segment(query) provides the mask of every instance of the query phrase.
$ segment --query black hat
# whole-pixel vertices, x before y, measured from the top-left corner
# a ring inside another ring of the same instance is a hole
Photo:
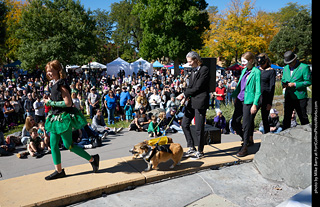
[[[298,56],[291,51],[287,51],[286,53],[285,51],[284,58],[284,62],[285,64],[289,64],[294,61],[297,57]]]

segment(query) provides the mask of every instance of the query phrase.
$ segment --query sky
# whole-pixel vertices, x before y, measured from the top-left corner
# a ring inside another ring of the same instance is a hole
[[[286,5],[287,3],[292,2],[296,2],[301,5],[310,5],[311,7],[311,0],[256,0],[255,3],[256,9],[263,10],[267,12],[275,12]],[[120,2],[120,0],[80,0],[83,5],[84,5],[86,9],[89,9],[94,10],[99,8],[103,10],[104,9],[108,11],[110,11],[110,7],[112,3],[116,2]],[[226,9],[227,8],[230,1],[228,0],[207,0],[208,6],[218,6],[218,10],[221,11]]]

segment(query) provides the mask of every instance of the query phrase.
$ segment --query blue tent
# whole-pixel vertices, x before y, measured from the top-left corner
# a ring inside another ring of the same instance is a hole
[[[273,64],[271,64],[271,68],[276,69],[282,69],[284,68]]]
[[[179,69],[183,69],[185,68],[180,65],[179,66]],[[174,66],[172,66],[167,69],[174,69]]]
[[[153,63],[153,67],[164,67],[160,62],[156,61]]]
[[[14,62],[3,66],[4,67],[18,67],[16,66],[21,65],[21,61],[18,60]]]

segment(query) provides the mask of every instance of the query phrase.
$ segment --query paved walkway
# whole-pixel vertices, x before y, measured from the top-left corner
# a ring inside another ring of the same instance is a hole
[[[175,176],[188,174],[192,172],[196,172],[200,170],[210,168],[242,162],[253,159],[255,153],[259,150],[260,140],[255,140],[256,144],[249,148],[249,155],[243,158],[236,157],[236,153],[239,150],[240,142],[233,142],[210,145],[206,145],[204,150],[205,154],[205,158],[198,160],[194,160],[190,158],[182,160],[181,165],[172,170],[168,167],[173,163],[170,161],[159,165],[159,170],[154,170],[147,172],[142,171],[146,168],[146,164],[142,159],[134,160],[130,156],[100,161],[100,168],[99,172],[95,174],[91,173],[92,169],[90,164],[85,164],[67,167],[65,169],[67,176],[66,178],[50,181],[45,181],[44,177],[53,171],[46,171],[13,178],[0,181],[0,196],[0,206],[57,206],[66,205],[96,197],[106,194],[123,190],[133,186],[137,186]]]

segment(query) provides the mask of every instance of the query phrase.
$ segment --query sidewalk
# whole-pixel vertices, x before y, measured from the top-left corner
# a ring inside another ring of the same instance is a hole
[[[253,159],[254,155],[258,150],[260,146],[260,140],[255,140],[255,145],[249,148],[249,155],[240,159],[235,155],[240,148],[240,142],[234,142],[210,145],[206,145],[204,150],[205,154],[205,158],[199,160],[187,159],[183,159],[180,166],[176,166],[174,170],[168,169],[172,162],[163,163],[159,165],[159,170],[152,170],[148,172],[142,171],[146,168],[146,164],[142,159],[133,160],[131,156],[108,160],[100,161],[100,168],[99,172],[95,174],[91,173],[92,169],[90,164],[79,165],[65,168],[67,176],[66,178],[50,181],[45,181],[44,177],[53,172],[51,171],[42,172],[0,181],[0,206],[57,206],[66,205],[111,193],[123,190],[131,186],[137,186],[164,179],[199,171],[203,169],[232,164]]]

